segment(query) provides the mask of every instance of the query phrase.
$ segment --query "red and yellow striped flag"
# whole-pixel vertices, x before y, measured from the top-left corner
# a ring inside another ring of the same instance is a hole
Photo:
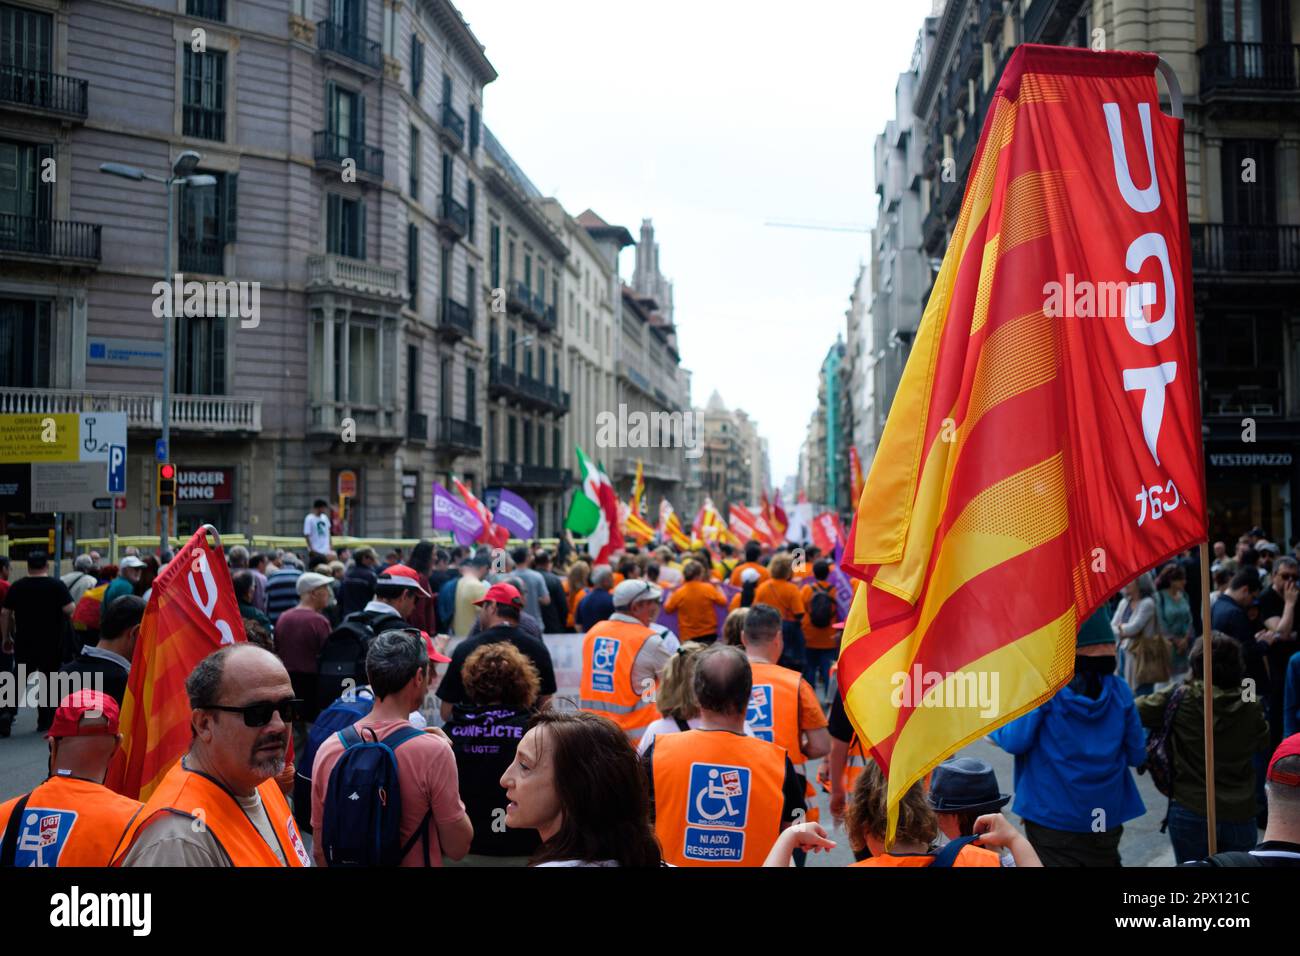
[[[110,766],[105,785],[126,796],[146,801],[164,775],[190,745],[190,708],[184,682],[198,662],[223,645],[247,640],[223,550],[206,542],[211,526],[204,526],[181,548],[154,580],[133,656],[128,686],[119,717],[123,743]]]
[[[649,525],[639,514],[633,504],[626,504],[620,503],[620,511],[625,535],[634,538],[640,546],[644,546],[654,537],[655,529]]]
[[[1205,501],[1181,121],[1160,111],[1153,55],[1021,45],[1011,57],[989,108],[957,221],[858,505],[842,567],[861,581],[848,616],[838,669],[848,716],[889,779],[889,841],[896,825],[897,802],[912,784],[954,751],[1049,699],[1072,675],[1077,627],[1106,597],[1147,568],[1206,538]],[[1110,308],[1100,315],[1097,289],[1119,283]]]

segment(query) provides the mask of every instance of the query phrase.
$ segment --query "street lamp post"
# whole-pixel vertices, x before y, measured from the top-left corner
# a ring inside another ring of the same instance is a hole
[[[216,178],[208,174],[194,174],[202,156],[194,150],[185,150],[179,154],[173,164],[171,176],[158,176],[126,164],[111,162],[100,164],[100,172],[136,181],[146,180],[164,184],[167,194],[167,234],[164,282],[172,287],[177,226],[174,188],[179,185],[198,187],[216,186]],[[161,398],[161,438],[169,460],[171,455],[170,434],[170,411],[172,380],[174,368],[173,335],[175,305],[174,294],[168,294],[163,337],[164,364]],[[161,560],[170,549],[169,535],[171,520],[171,507],[163,510],[159,556]]]

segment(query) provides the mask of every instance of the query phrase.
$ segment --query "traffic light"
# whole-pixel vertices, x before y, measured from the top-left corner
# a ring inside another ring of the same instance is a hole
[[[158,508],[170,508],[175,506],[175,479],[176,475],[175,466],[170,463],[162,463],[158,465],[157,486],[157,492]]]

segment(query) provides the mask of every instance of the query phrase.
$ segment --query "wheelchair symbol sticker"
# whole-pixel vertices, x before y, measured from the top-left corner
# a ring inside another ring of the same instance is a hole
[[[752,689],[746,715],[746,719],[755,737],[772,743],[774,739],[773,686],[768,684],[755,684]]]
[[[14,863],[15,867],[55,867],[77,818],[76,811],[27,807],[24,813],[22,825],[18,835]]]
[[[610,693],[614,692],[614,678],[615,664],[620,644],[619,639],[598,637],[593,644],[591,661],[592,685],[594,690]]]
[[[749,768],[697,763],[692,765],[689,782],[689,796],[683,853],[688,858],[705,862],[742,862],[744,854],[744,828],[747,822],[750,773]]]

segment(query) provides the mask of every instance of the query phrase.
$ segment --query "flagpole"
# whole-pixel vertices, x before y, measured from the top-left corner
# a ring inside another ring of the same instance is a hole
[[[1212,637],[1210,591],[1210,551],[1207,527],[1207,538],[1199,545],[1201,590],[1203,685],[1204,743],[1207,843],[1209,855],[1217,853],[1217,826],[1214,751]],[[1184,119],[1182,90],[1177,73],[1169,62],[1162,58],[1157,58],[1157,70],[1165,81],[1170,95],[1170,111],[1175,118]],[[1203,471],[1202,491],[1208,516],[1208,484]],[[1198,404],[1203,405],[1203,395],[1197,387]],[[1202,462],[1204,462],[1204,432],[1202,432]]]
[[[1206,771],[1205,780],[1208,853],[1213,856],[1217,851],[1216,803],[1214,771],[1213,701],[1212,641],[1210,591],[1210,554],[1208,539],[1200,544],[1200,564],[1203,629],[1202,643],[1203,661],[1205,762]]]

